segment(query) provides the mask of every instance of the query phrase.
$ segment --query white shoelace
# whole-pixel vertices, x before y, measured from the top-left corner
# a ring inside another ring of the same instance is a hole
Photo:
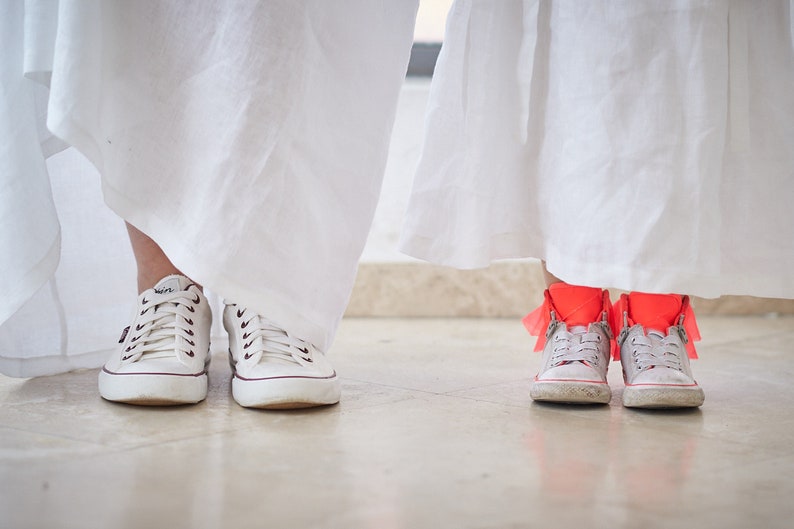
[[[142,307],[136,327],[129,329],[134,334],[123,353],[122,361],[137,362],[145,356],[149,358],[162,358],[183,355],[190,357],[195,356],[195,338],[193,330],[195,307],[201,300],[197,293],[184,290],[159,294],[152,292],[147,292],[142,301]],[[181,336],[184,340],[177,340]]]
[[[298,358],[310,363],[314,361],[312,355],[312,347],[303,340],[290,336],[286,331],[280,328],[267,319],[250,310],[238,308],[238,317],[242,318],[241,328],[244,330],[242,348],[245,360],[253,359],[254,364],[268,358],[275,359],[287,362],[300,364]]]
[[[573,333],[565,331],[554,335],[554,346],[551,360],[554,367],[561,365],[565,365],[577,361],[582,362],[592,367],[598,366],[600,362],[599,348],[598,344],[602,341],[601,335],[594,332],[575,332]]]
[[[663,337],[651,331],[647,336],[633,336],[630,343],[633,347],[632,354],[635,363],[640,371],[657,367],[664,367],[682,371],[681,358],[680,356],[682,352],[679,345],[672,339],[668,335]]]

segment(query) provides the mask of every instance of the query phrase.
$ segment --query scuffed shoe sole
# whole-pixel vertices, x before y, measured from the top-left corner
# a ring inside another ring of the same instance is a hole
[[[639,385],[635,386],[626,386],[623,395],[623,403],[624,407],[637,408],[661,409],[668,408],[689,408],[702,406],[705,398],[703,390],[698,386],[672,386]]]
[[[536,380],[531,384],[530,395],[532,399],[538,401],[577,404],[607,404],[611,399],[611,391],[607,383],[595,382],[569,381],[546,381]]]
[[[288,377],[250,380],[241,378],[235,375],[232,380],[232,391],[235,401],[243,407],[274,410],[281,409],[296,409],[330,405],[338,403],[341,396],[341,388],[337,375],[328,378]]]
[[[207,392],[208,378],[206,373],[194,375],[152,374],[114,374],[103,369],[99,374],[99,391],[102,398],[110,401],[131,404],[149,406],[164,406],[188,404],[194,404],[202,401],[206,398]]]

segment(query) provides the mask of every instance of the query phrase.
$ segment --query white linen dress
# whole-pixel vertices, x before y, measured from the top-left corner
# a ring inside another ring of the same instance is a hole
[[[725,294],[794,298],[794,59],[789,1],[675,0],[671,1],[459,0],[452,7],[431,90],[423,152],[417,169],[400,247],[411,256],[461,268],[485,267],[494,259],[534,257],[545,260],[550,271],[569,283],[655,292],[673,292],[715,297]]]
[[[45,164],[45,158],[68,145],[76,147],[99,170],[104,200],[115,213],[154,239],[180,270],[221,297],[251,308],[326,352],[345,308],[378,197],[398,94],[409,57],[418,0],[303,0],[233,1],[10,0],[0,3],[0,64],[2,80],[0,110],[0,371],[19,377],[101,365],[125,321],[109,305],[131,306],[136,296],[122,221],[94,211],[99,182]],[[59,211],[69,209],[68,233],[59,226]],[[75,242],[69,251],[61,251],[61,239]],[[127,285],[126,296],[118,300],[119,282]],[[48,179],[55,171],[64,182]]]

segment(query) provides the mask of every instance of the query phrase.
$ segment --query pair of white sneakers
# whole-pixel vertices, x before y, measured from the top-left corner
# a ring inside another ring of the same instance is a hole
[[[694,379],[685,345],[689,341],[682,321],[663,332],[637,324],[629,326],[624,312],[624,325],[617,339],[625,386],[622,398],[623,406],[639,408],[680,408],[701,406],[704,401],[704,392]],[[530,388],[530,394],[533,400],[564,403],[597,404],[610,402],[612,394],[607,381],[607,372],[610,360],[612,333],[605,311],[601,321],[591,323],[587,326],[569,326],[555,318],[553,313],[547,329],[541,367]]]
[[[122,346],[108,361],[99,374],[99,390],[103,398],[112,401],[143,405],[167,405],[196,403],[206,399],[210,358],[209,344],[212,316],[209,304],[199,287],[183,276],[173,275],[164,278],[153,288],[142,293],[138,298],[136,314],[130,326],[125,328],[119,342]],[[229,335],[229,360],[232,370],[232,393],[235,400],[244,407],[272,409],[300,408],[333,404],[339,402],[341,391],[337,374],[323,353],[311,344],[291,335],[261,315],[234,304],[225,304],[222,322]]]

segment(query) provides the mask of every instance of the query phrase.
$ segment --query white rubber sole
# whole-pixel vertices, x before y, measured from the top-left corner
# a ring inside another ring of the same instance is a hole
[[[232,391],[235,401],[243,407],[263,409],[295,409],[329,405],[338,403],[341,396],[341,387],[338,377],[335,375],[329,378],[289,377],[250,380],[233,376],[232,383]]]
[[[705,397],[703,390],[698,386],[669,386],[639,385],[637,386],[626,386],[623,395],[623,403],[624,407],[643,408],[685,408],[698,407],[703,404]]]
[[[576,404],[605,404],[611,401],[611,390],[608,384],[582,381],[570,381],[552,380],[548,381],[534,380],[530,388],[530,395],[533,400],[539,401]]]
[[[103,369],[99,374],[99,392],[103,398],[110,401],[149,406],[163,406],[198,403],[205,399],[207,394],[208,377],[206,373],[194,375],[152,374],[114,374]]]

